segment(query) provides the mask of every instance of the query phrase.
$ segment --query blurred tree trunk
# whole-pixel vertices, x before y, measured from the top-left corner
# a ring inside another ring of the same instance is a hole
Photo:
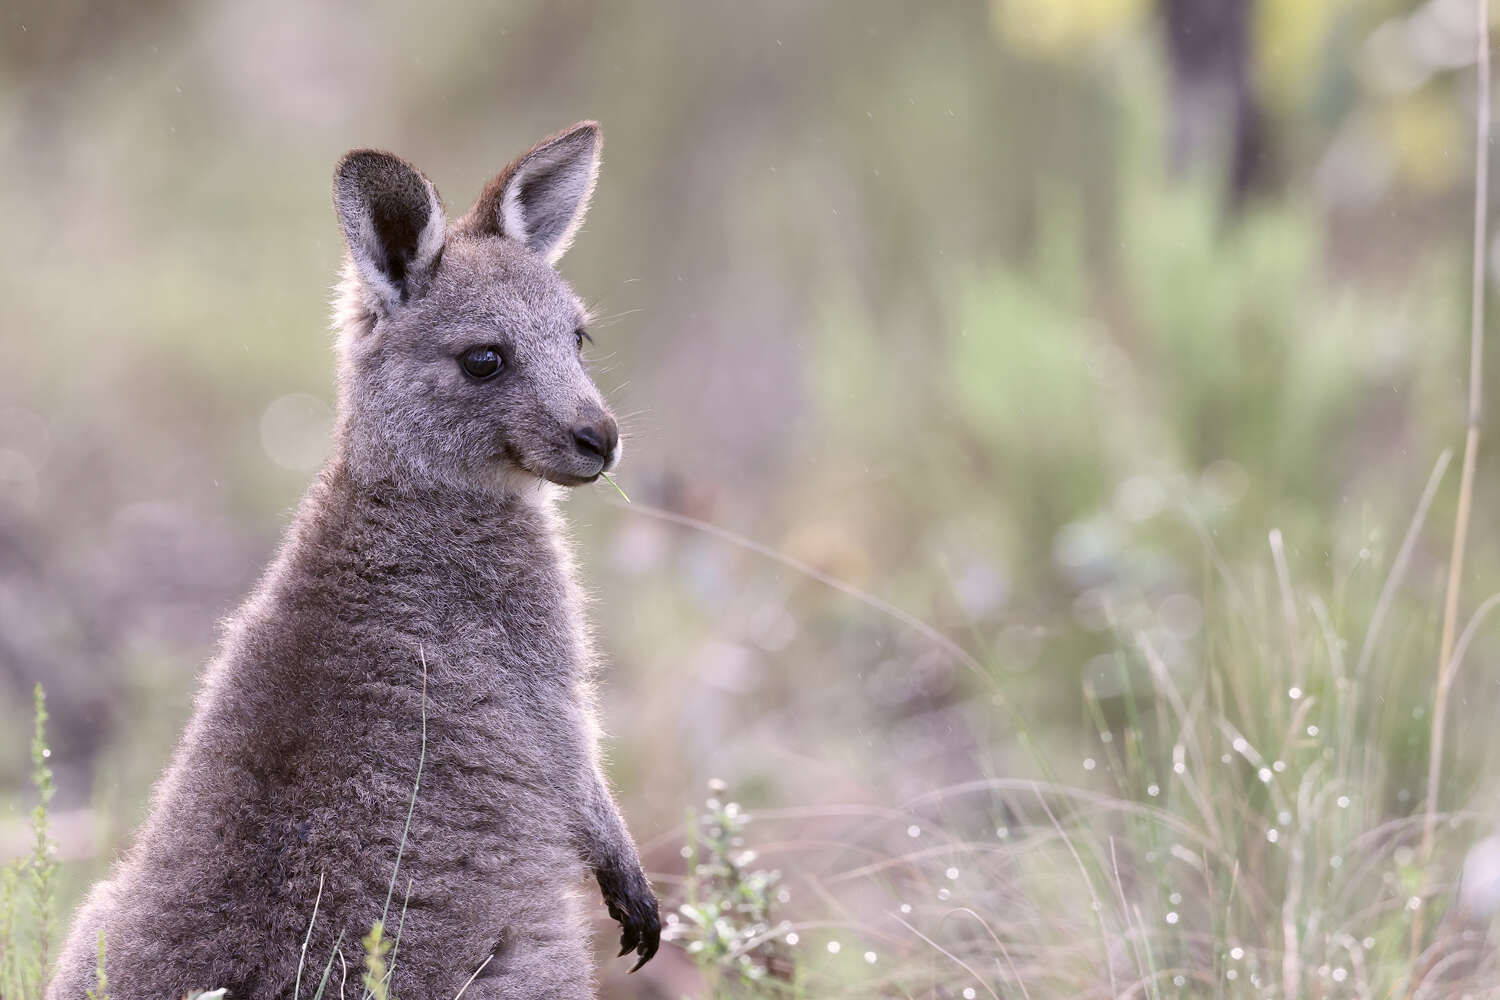
[[[1170,160],[1173,171],[1180,172],[1206,165],[1227,170],[1229,204],[1236,205],[1266,180],[1267,155],[1263,116],[1252,86],[1250,25],[1253,0],[1161,0],[1171,78],[1171,109]]]

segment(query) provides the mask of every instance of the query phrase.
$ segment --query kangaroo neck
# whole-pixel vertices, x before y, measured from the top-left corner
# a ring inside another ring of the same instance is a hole
[[[560,525],[549,494],[503,493],[400,478],[367,478],[351,475],[347,464],[335,458],[323,474],[300,515],[300,527],[329,548],[342,550],[374,565],[384,565],[416,578],[459,577],[498,584],[524,570],[526,575],[562,572]]]

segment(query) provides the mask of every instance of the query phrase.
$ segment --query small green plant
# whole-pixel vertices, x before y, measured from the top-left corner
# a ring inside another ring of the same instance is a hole
[[[106,970],[106,940],[104,930],[99,931],[96,970],[96,978],[97,984],[95,988],[86,990],[88,1000],[109,1000],[107,975]]]
[[[35,929],[36,957],[40,972],[44,976],[49,963],[53,916],[55,908],[55,884],[58,867],[56,847],[49,834],[48,808],[56,792],[52,772],[48,762],[51,752],[46,743],[45,729],[48,717],[43,689],[39,683],[34,690],[35,723],[31,750],[33,783],[38,795],[38,801],[32,812],[33,845],[28,867],[32,885],[31,904]]]
[[[703,813],[689,810],[687,825],[685,900],[667,919],[666,937],[681,944],[703,972],[710,985],[711,995],[787,995],[795,970],[782,937],[787,928],[773,919],[774,903],[786,901],[785,891],[779,888],[780,871],[754,868],[755,853],[745,847],[743,831],[750,818],[735,801],[725,801],[727,788],[721,780],[710,781]]]
[[[29,853],[0,867],[0,1000],[34,1000],[41,995],[49,968],[53,921],[56,905],[57,850],[50,834],[48,809],[55,791],[45,731],[48,719],[43,688],[37,685],[34,696],[35,723],[32,744],[32,778],[38,801],[32,812],[32,845]]]
[[[362,942],[365,958],[365,971],[363,977],[363,985],[367,995],[376,1000],[389,1000],[389,987],[387,975],[387,958],[391,949],[391,942],[385,939],[383,921],[376,920]]]

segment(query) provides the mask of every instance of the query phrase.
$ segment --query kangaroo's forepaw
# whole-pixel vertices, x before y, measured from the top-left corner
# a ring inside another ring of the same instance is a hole
[[[658,901],[645,875],[638,870],[628,872],[599,870],[596,874],[609,914],[622,928],[620,957],[635,952],[639,957],[630,972],[636,971],[654,956],[658,949],[660,940],[660,921]]]

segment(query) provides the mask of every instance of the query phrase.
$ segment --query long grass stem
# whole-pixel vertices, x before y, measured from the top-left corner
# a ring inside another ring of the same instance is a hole
[[[1422,842],[1422,859],[1430,858],[1435,827],[1447,698],[1467,537],[1471,511],[1483,399],[1482,395],[1487,189],[1490,134],[1490,77],[1488,0],[1477,0],[1477,74],[1475,178],[1471,287],[1470,365],[1467,428],[1460,487],[1446,593],[1440,651]]]
[[[1425,866],[1432,858],[1444,746],[1444,736],[1463,568],[1472,503],[1483,406],[1482,386],[1485,309],[1485,275],[1488,173],[1490,134],[1489,0],[1476,0],[1476,125],[1471,294],[1469,384],[1465,445],[1446,591],[1432,722],[1420,855]],[[1415,961],[1423,936],[1423,914],[1420,908],[1413,918],[1410,953]]]

